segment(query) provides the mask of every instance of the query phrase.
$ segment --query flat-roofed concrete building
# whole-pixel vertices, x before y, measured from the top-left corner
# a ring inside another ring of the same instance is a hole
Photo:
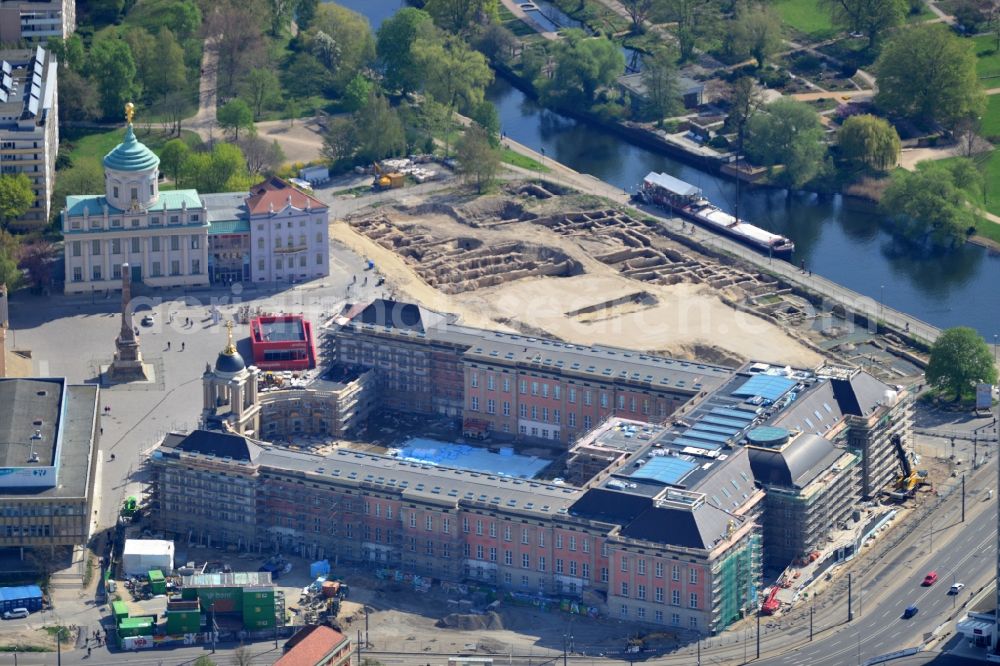
[[[75,0],[0,0],[0,43],[11,44],[23,41],[45,41],[52,37],[65,38],[75,31]]]
[[[98,414],[99,390],[95,385],[70,385],[63,379],[0,379],[0,487],[0,548],[29,548],[84,545],[91,533],[99,434]]]
[[[24,173],[31,181],[35,199],[31,207],[19,218],[10,222],[11,230],[28,231],[44,227],[49,221],[55,174],[55,162],[59,144],[58,121],[57,63],[54,57],[40,45],[34,49],[0,51],[0,174]],[[5,22],[0,14],[0,26]]]

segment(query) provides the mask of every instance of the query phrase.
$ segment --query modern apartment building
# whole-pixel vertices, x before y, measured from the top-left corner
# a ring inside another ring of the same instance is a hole
[[[52,37],[66,38],[75,31],[75,0],[0,0],[0,44],[5,45],[16,44],[22,41],[44,41]]]
[[[91,533],[99,435],[98,414],[99,390],[96,385],[70,385],[63,379],[8,379],[0,379],[0,453],[4,474],[0,476],[0,548],[18,548],[23,556],[25,548],[72,546],[86,543]]]
[[[10,223],[11,230],[30,231],[48,225],[55,174],[55,162],[59,144],[58,117],[57,64],[55,58],[40,45],[32,50],[18,50],[0,51],[0,174],[24,173],[31,180],[35,198],[33,205],[18,219]],[[5,23],[0,13],[0,27]]]

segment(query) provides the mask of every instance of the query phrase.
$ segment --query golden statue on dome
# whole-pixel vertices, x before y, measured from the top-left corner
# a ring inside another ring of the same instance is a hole
[[[135,106],[132,102],[128,102],[125,106],[125,114],[127,122],[130,124],[134,121],[133,120],[135,110]]]

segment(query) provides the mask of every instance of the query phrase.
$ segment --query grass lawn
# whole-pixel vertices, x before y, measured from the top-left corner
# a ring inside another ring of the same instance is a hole
[[[987,137],[996,136],[1000,136],[1000,95],[991,95],[987,97],[987,109],[982,120],[982,134]]]
[[[819,0],[778,0],[772,4],[786,25],[814,40],[826,39],[834,35],[836,31],[830,19],[830,15],[828,10],[820,6]]]
[[[1000,77],[1000,52],[995,49],[996,45],[996,41],[995,37],[988,35],[972,38],[977,56],[977,73],[980,79],[987,79],[993,77]],[[984,81],[985,87],[1000,87],[1000,78],[994,81]]]
[[[921,7],[921,11],[917,13],[912,13],[908,14],[906,19],[907,23],[916,23],[926,21],[935,18],[936,16],[927,6],[926,2],[924,2]]]
[[[501,152],[501,158],[502,162],[526,169],[538,172],[548,172],[551,170],[539,162],[530,157],[523,155],[508,148],[503,148]]]
[[[123,140],[124,134],[124,128],[120,127],[110,130],[67,130],[63,132],[63,148],[69,148],[68,154],[74,166],[80,165],[91,162],[103,171],[102,158]],[[157,154],[161,151],[164,144],[175,136],[167,136],[156,128],[147,134],[143,125],[139,124],[136,128],[137,138]],[[194,132],[182,131],[182,138],[189,142],[201,142]]]

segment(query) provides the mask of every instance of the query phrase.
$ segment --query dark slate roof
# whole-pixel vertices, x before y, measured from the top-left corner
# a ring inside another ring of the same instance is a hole
[[[782,449],[778,450],[749,447],[750,462],[754,475],[762,484],[786,487],[803,488],[813,481],[820,473],[831,466],[843,453],[829,441],[817,435],[804,433],[794,439]]]
[[[164,438],[163,446],[186,452],[231,459],[235,461],[248,462],[254,462],[261,451],[260,447],[243,436],[227,433],[203,430],[196,430],[185,436],[172,433]]]
[[[217,372],[233,374],[237,373],[245,369],[245,362],[241,355],[237,352],[229,354],[224,350],[218,354],[217,360],[215,366]]]
[[[569,514],[589,519],[623,525],[629,523],[646,510],[652,506],[652,498],[609,490],[601,488],[595,488],[588,491],[576,502],[569,509]]]
[[[442,316],[427,310],[413,303],[404,303],[386,299],[376,299],[351,319],[354,322],[387,327],[397,329],[414,331],[420,333],[425,333],[430,326],[443,320]]]
[[[621,535],[630,538],[647,540],[657,543],[663,543],[692,548],[708,548],[700,529],[694,512],[680,509],[650,507],[622,529]]]
[[[863,370],[855,373],[848,379],[831,379],[834,394],[844,413],[857,416],[867,416],[885,400],[885,391],[894,389]]]

